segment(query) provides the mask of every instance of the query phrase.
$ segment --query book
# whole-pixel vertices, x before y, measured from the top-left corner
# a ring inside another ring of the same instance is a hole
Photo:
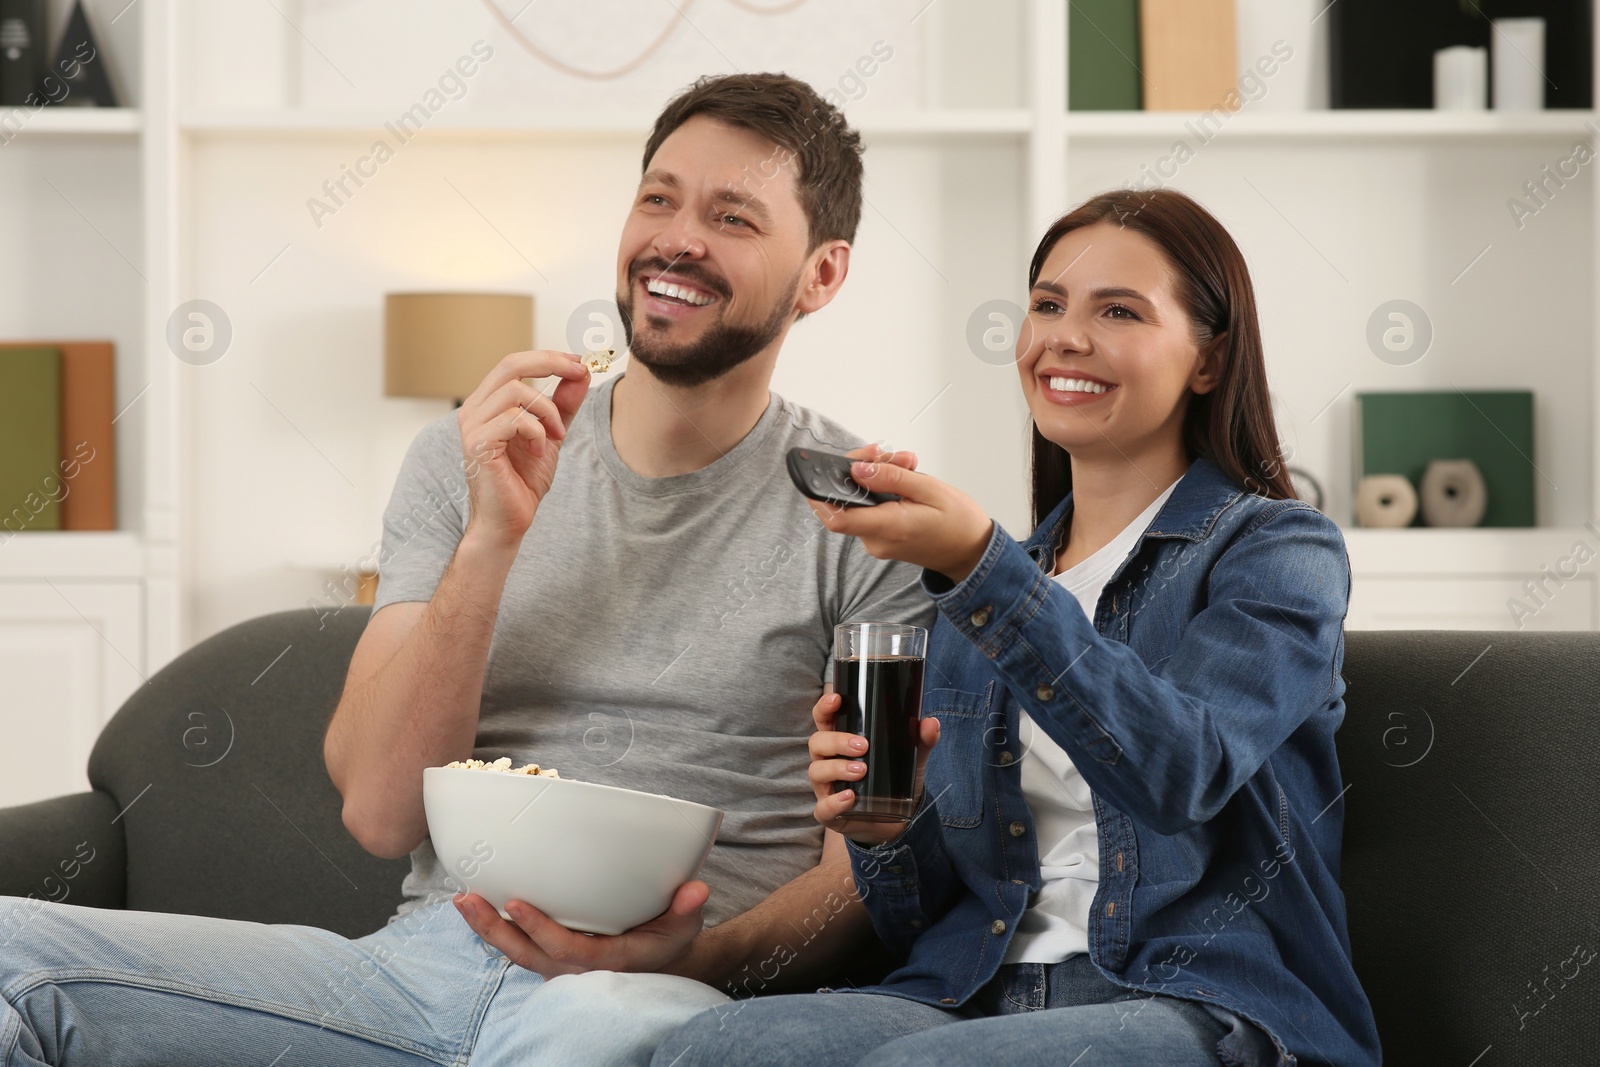
[[[1480,527],[1530,527],[1535,525],[1534,481],[1539,475],[1534,468],[1533,393],[1528,391],[1359,392],[1355,398],[1355,482],[1368,474],[1394,473],[1406,476],[1419,491],[1425,467],[1433,459],[1470,459],[1479,467],[1487,489],[1487,505]],[[1410,525],[1423,525],[1420,512]]]
[[[1433,108],[1433,53],[1442,48],[1458,45],[1489,48],[1493,31],[1490,20],[1509,17],[1541,17],[1545,19],[1545,108],[1588,108],[1592,106],[1592,18],[1588,0],[1339,0],[1327,9],[1329,24],[1330,107],[1335,108]]]
[[[61,359],[58,349],[47,347],[28,347],[0,351],[0,543],[23,531],[60,529],[59,498],[65,489],[59,465],[60,431]]]
[[[60,469],[68,491],[60,501],[62,530],[116,530],[115,398],[114,344],[109,341],[37,341],[0,343],[0,352],[19,348],[50,347],[59,350],[61,357],[61,426],[58,458],[64,465]]]
[[[1142,107],[1138,0],[1074,0],[1069,9],[1068,48],[1068,107],[1072,110],[1138,110]]]
[[[1139,23],[1143,105],[1145,110],[1236,110],[1238,97],[1228,104],[1229,95],[1237,93],[1238,70],[1234,0],[1140,0]]]

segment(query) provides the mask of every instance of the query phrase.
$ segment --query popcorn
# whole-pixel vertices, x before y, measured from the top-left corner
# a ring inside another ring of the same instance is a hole
[[[537,764],[531,763],[512,769],[510,757],[502,757],[490,763],[476,759],[470,759],[463,761],[452,761],[444,766],[450,768],[483,770],[504,773],[559,778],[557,770],[553,768],[542,768]]]
[[[616,356],[616,351],[612,349],[586,351],[582,359],[583,365],[593,373],[599,374],[607,372]]]

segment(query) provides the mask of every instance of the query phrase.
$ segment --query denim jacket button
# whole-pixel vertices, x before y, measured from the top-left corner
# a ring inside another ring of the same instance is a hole
[[[1007,928],[1007,924],[1003,920],[995,919],[991,925],[991,932],[998,935],[1004,934]]]
[[[952,1005],[956,1004],[956,999],[951,997],[945,997],[940,999],[940,1003],[944,1005]]]
[[[991,606],[984,606],[971,614],[969,618],[970,623],[976,628],[980,628],[988,622],[991,614]]]
[[[1012,753],[1008,751],[1002,751],[998,758],[998,763],[1002,766],[1010,766],[1014,761],[1014,757]]]
[[[1054,688],[1047,684],[1041,684],[1036,688],[1035,693],[1037,699],[1043,702],[1047,702],[1054,698]]]
[[[1009,833],[1014,837],[1022,837],[1026,832],[1026,826],[1020,821],[1013,821],[1008,828]]]

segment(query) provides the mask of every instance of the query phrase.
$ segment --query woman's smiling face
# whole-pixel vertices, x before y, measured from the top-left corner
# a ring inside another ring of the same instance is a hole
[[[1195,341],[1189,317],[1176,295],[1174,273],[1161,248],[1142,234],[1110,222],[1098,222],[1067,233],[1051,249],[1029,297],[1027,324],[1017,339],[1017,364],[1026,401],[1042,435],[1079,459],[1102,456],[1134,463],[1142,456],[1182,451],[1182,428],[1189,392],[1206,393],[1217,386],[1217,356],[1223,337],[1207,342],[1205,357]]]

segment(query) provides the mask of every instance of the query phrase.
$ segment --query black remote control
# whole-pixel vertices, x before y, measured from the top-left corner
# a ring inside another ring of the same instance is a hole
[[[791,479],[801,493],[811,499],[841,507],[868,506],[899,500],[898,495],[870,491],[860,485],[850,475],[852,460],[846,456],[804,448],[790,448],[787,453],[786,465]]]

